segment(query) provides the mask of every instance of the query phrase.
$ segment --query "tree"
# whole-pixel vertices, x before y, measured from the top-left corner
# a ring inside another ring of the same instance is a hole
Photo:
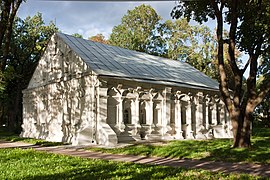
[[[78,33],[75,33],[71,35],[78,38],[83,38],[83,36],[82,35]]]
[[[120,25],[114,27],[110,36],[109,41],[110,44],[125,48],[142,52],[148,52],[148,48],[150,45],[150,39],[152,35],[154,32],[153,31],[158,22],[161,18],[160,17],[151,6],[142,4],[144,5],[136,7],[132,10],[128,10],[127,14],[123,16],[122,20]]]
[[[258,114],[258,118],[262,121],[261,123],[265,125],[263,126],[267,126],[270,127],[270,93],[269,91],[264,99],[256,109],[256,111]],[[260,87],[262,82],[264,81],[265,77],[264,75],[267,74],[269,77],[270,71],[270,54],[268,53],[267,53],[260,59],[259,70],[258,68],[259,74],[257,81],[257,87]]]
[[[251,133],[251,123],[253,120],[253,112],[256,106],[260,104],[270,89],[269,72],[263,75],[264,78],[259,87],[256,89],[256,83],[258,72],[258,68],[257,68],[259,57],[260,57],[270,51],[270,32],[269,28],[270,20],[270,2],[266,0],[254,0],[250,1],[246,0],[241,1],[237,0],[216,0],[211,0],[207,1],[180,1],[179,5],[174,8],[171,14],[174,18],[179,18],[183,16],[189,19],[193,18],[196,21],[200,23],[208,21],[209,18],[216,20],[217,24],[216,32],[218,45],[218,67],[220,87],[220,91],[231,118],[234,137],[233,147],[250,147],[251,145],[250,137]],[[234,75],[234,88],[231,93],[228,84],[228,75],[225,69],[224,54],[224,44],[228,44],[228,61]],[[243,67],[237,65],[236,48],[243,52],[247,53],[249,57],[246,63]],[[249,66],[249,76],[247,80],[247,86],[243,92],[243,75]],[[229,28],[229,37],[227,38],[223,36],[224,23],[226,23]]]
[[[22,2],[22,0],[2,0],[0,6],[0,61],[0,71],[4,70],[8,57],[7,57],[9,52],[12,29],[14,19],[19,8]]]
[[[216,77],[215,68],[215,60],[216,52],[215,54],[216,43],[211,31],[208,27],[204,26],[191,26],[185,18],[174,21],[168,20],[163,23],[161,23],[157,29],[158,35],[153,36],[153,47],[152,51],[156,53],[151,54],[154,54],[176,60],[184,60],[191,65],[201,71],[214,78]]]
[[[0,104],[2,114],[1,115],[1,119],[2,123],[7,123],[10,130],[19,132],[22,118],[22,90],[26,88],[34,71],[37,64],[47,45],[47,43],[52,34],[58,30],[52,22],[48,25],[45,24],[40,13],[32,17],[28,17],[23,20],[19,18],[16,18],[13,26],[13,30],[10,47],[10,51],[8,55],[9,58],[6,64],[6,67],[3,73],[5,84],[5,89],[1,95]]]
[[[101,43],[105,44],[109,44],[108,40],[105,39],[104,35],[100,33],[101,34],[98,34],[94,36],[89,37],[88,39],[92,41]]]

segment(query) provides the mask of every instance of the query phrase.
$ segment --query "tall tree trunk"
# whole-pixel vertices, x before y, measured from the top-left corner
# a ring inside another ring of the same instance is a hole
[[[233,123],[233,133],[234,139],[233,146],[234,148],[241,147],[251,147],[251,139],[250,141],[251,133],[251,123],[253,119],[252,113],[250,114],[239,112],[239,116],[235,116],[231,119]]]
[[[10,45],[12,30],[13,23],[17,12],[22,2],[22,0],[18,0],[14,1],[6,0],[8,1],[1,1],[1,8],[0,10],[2,10],[1,16],[0,27],[0,48],[2,48],[2,44],[5,38],[5,46],[3,50],[3,57],[1,58],[0,65],[0,70],[4,70],[7,62]]]
[[[236,63],[235,52],[236,43],[235,43],[237,24],[237,7],[238,1],[236,0],[232,2],[232,6],[231,11],[232,11],[231,24],[229,33],[229,37],[228,46],[229,44],[228,53],[229,54],[228,58],[231,69],[232,68],[234,75],[234,79],[233,79],[235,86],[235,90],[232,95],[229,91],[227,75],[224,66],[224,59],[223,55],[224,51],[223,46],[224,42],[222,34],[223,34],[223,9],[225,2],[223,1],[220,2],[220,7],[216,1],[212,0],[212,5],[215,11],[215,15],[217,19],[217,30],[216,30],[218,42],[218,58],[220,81],[220,91],[222,96],[230,115],[232,123],[233,129],[234,140],[233,147],[251,147],[250,136],[250,127],[252,119],[252,113],[255,108],[250,108],[251,106],[247,106],[247,103],[241,102],[243,93],[242,92],[242,87],[243,73],[245,72],[240,70]]]

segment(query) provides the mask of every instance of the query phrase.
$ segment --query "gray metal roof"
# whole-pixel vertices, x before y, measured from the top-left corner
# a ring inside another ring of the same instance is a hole
[[[79,56],[84,60],[87,64],[97,75],[104,76],[110,76],[123,78],[140,79],[144,81],[154,81],[159,82],[162,84],[171,82],[173,84],[179,84],[179,86],[187,85],[187,87],[209,88],[214,90],[218,90],[218,85],[217,81],[213,80],[187,63],[168,59],[143,53],[122,48],[114,46],[107,45],[80,38],[75,37],[61,33],[57,33],[58,37],[59,37]]]

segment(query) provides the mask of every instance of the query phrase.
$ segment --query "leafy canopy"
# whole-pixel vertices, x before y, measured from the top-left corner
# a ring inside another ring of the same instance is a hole
[[[127,14],[123,16],[122,20],[120,25],[114,27],[111,35],[109,40],[109,44],[119,46],[125,48],[139,51],[144,52],[148,52],[148,50],[147,50],[150,45],[150,39],[153,33],[153,31],[161,18],[150,5],[141,5],[132,10],[128,10]]]

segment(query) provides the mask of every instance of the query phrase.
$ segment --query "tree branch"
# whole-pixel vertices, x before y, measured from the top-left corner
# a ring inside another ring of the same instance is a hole
[[[241,69],[242,73],[244,74],[244,73],[249,65],[251,61],[251,60],[250,56],[249,58],[245,65],[243,69]]]
[[[2,47],[3,41],[7,26],[9,14],[10,14],[10,10],[11,2],[9,1],[3,1],[5,2],[1,2],[1,13],[0,28],[0,48]]]
[[[236,36],[236,32],[238,20],[237,19],[238,15],[237,8],[238,0],[234,0],[232,4],[232,7],[230,11],[231,13],[231,24],[229,32],[229,50],[228,48],[229,54],[229,61],[232,69],[235,75],[241,76],[242,75],[241,72],[238,67],[236,63],[235,53],[236,39],[235,41]]]
[[[262,85],[260,89],[260,91],[257,95],[257,97],[253,100],[254,104],[254,108],[255,107],[260,104],[270,90],[270,83],[269,79],[265,79],[264,81],[263,79]]]
[[[211,4],[214,10],[216,18],[217,18],[217,29],[216,31],[218,43],[218,66],[220,77],[220,91],[225,103],[227,108],[229,112],[232,112],[234,108],[232,102],[230,98],[230,93],[229,91],[227,78],[225,68],[224,61],[224,57],[223,53],[224,49],[223,34],[223,19],[222,12],[224,7],[224,3],[225,2],[221,1],[220,10],[216,1],[215,0],[211,0]]]
[[[6,66],[6,63],[10,48],[10,44],[12,33],[12,29],[14,20],[19,7],[22,2],[22,0],[18,0],[16,1],[12,1],[11,6],[13,8],[9,9],[12,11],[8,13],[10,14],[9,15],[6,28],[5,39],[5,48],[3,54],[3,58],[1,64],[0,70],[4,70]]]

